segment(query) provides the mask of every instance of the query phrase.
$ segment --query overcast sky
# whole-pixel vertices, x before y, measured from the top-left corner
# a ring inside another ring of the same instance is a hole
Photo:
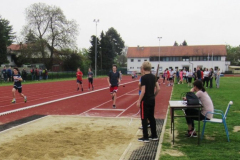
[[[106,32],[110,27],[114,27],[121,36],[127,46],[158,46],[159,44],[157,37],[162,37],[161,42],[161,46],[172,46],[175,40],[176,41],[181,44],[185,39],[189,45],[200,45],[223,44],[228,44],[233,46],[237,46],[240,44],[239,40],[240,36],[240,0],[154,0],[82,0],[17,0],[5,1],[1,0],[0,7],[0,15],[4,18],[9,20],[15,32],[19,35],[25,22],[25,9],[34,3],[42,2],[51,5],[59,6],[63,11],[68,20],[72,19],[76,20],[79,25],[79,35],[77,41],[77,48],[89,48],[90,46],[89,40],[91,36],[96,34],[96,25],[93,21],[93,19],[99,19],[100,21],[97,27],[98,35],[99,37],[101,31]]]

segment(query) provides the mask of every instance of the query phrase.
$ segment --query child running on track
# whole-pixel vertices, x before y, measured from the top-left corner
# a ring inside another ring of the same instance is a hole
[[[27,102],[27,98],[22,92],[22,87],[21,82],[23,79],[22,80],[20,73],[19,75],[19,71],[18,68],[14,68],[13,73],[14,73],[13,75],[14,85],[12,90],[13,96],[13,98],[12,103],[16,103],[15,95],[16,89],[20,95],[20,97],[21,95],[24,99],[25,104]]]
[[[91,68],[89,68],[88,73],[88,90],[90,90],[90,83],[92,87],[92,90],[94,90],[93,83],[93,71],[92,73]]]
[[[107,79],[107,80],[110,87],[110,93],[112,97],[113,103],[113,108],[116,108],[116,101],[117,95],[116,95],[118,90],[118,86],[120,82],[120,75],[118,71],[117,73],[117,66],[115,65],[113,65],[111,73],[110,71]]]
[[[152,66],[151,68],[151,63],[147,61],[146,61],[144,62],[143,62],[142,66],[145,76],[144,74],[141,78],[141,93],[137,102],[137,107],[140,107],[142,124],[143,128],[143,137],[138,139],[138,141],[147,142],[149,142],[149,139],[154,140],[158,140],[158,137],[156,131],[156,122],[154,117],[155,101],[155,97],[158,93],[160,89],[158,82],[157,83],[154,75],[150,73]],[[152,134],[149,138],[148,133],[148,121],[149,119],[151,128],[151,134]],[[156,86],[156,91],[155,89]]]
[[[77,91],[79,90],[79,83],[81,85],[81,89],[83,92],[82,78],[83,74],[80,70],[80,68],[78,68],[77,71],[76,75],[77,79],[77,88],[78,86]]]

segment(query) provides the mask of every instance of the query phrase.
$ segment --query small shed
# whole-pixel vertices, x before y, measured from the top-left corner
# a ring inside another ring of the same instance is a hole
[[[240,74],[240,66],[230,66],[228,67],[229,71],[233,71],[231,72],[235,74]]]

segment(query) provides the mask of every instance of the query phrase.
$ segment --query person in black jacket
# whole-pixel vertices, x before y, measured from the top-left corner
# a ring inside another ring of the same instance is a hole
[[[197,67],[197,75],[196,79],[201,81],[202,79],[200,67]]]

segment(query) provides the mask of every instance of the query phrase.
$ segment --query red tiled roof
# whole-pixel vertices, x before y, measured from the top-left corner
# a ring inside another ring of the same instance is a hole
[[[12,44],[6,48],[9,49],[13,51],[19,51],[21,49],[21,45],[19,44]],[[26,44],[22,44],[22,48],[24,46],[25,48]]]
[[[212,52],[214,56],[225,56],[227,55],[226,46],[224,45],[200,45],[198,46],[161,46],[160,49],[160,56],[184,56],[205,56],[212,55]],[[128,58],[141,57],[148,57],[159,56],[159,47],[156,46],[152,47],[151,47],[147,46],[149,47],[129,47],[128,49],[127,56]]]

